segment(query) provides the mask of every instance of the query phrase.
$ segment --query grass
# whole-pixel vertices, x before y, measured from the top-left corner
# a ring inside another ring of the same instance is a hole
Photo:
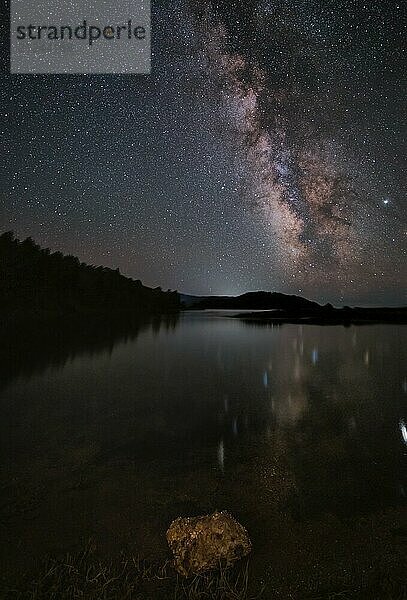
[[[162,564],[152,563],[130,554],[123,554],[114,559],[104,560],[97,557],[96,549],[90,542],[83,551],[75,554],[68,554],[58,559],[48,559],[37,573],[25,577],[22,582],[14,587],[0,585],[0,600],[257,600],[271,600],[288,597],[276,591],[278,587],[268,584],[267,588],[260,588],[256,581],[250,576],[250,564],[248,560],[241,561],[232,568],[226,569],[220,565],[218,570],[186,579],[175,572],[171,560]],[[342,589],[309,590],[306,581],[301,589],[293,590],[289,597],[298,600],[407,600],[407,590],[405,572],[400,563],[399,573],[392,573],[383,565],[377,569],[373,578],[363,586],[359,580]]]
[[[24,582],[14,589],[9,587],[4,589],[0,597],[9,600],[159,600],[253,600],[261,595],[249,596],[249,562],[243,562],[231,569],[221,568],[217,571],[186,579],[177,575],[170,560],[161,565],[149,563],[135,556],[122,554],[117,560],[102,561],[95,556],[95,548],[90,544],[84,551],[73,555],[69,554],[60,559],[49,559],[34,577],[26,577]]]
[[[220,566],[218,571],[197,576],[191,580],[187,580],[180,578],[177,579],[177,585],[174,598],[178,600],[184,599],[193,600],[203,600],[207,599],[222,600],[239,600],[260,598],[264,592],[263,587],[256,596],[249,595],[249,562],[245,561],[242,566],[236,567],[233,569],[225,569]]]

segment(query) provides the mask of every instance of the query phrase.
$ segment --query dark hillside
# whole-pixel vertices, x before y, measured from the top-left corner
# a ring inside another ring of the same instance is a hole
[[[171,312],[179,309],[179,296],[177,292],[163,292],[160,288],[152,289],[145,286],[139,281],[124,277],[118,270],[81,263],[77,257],[43,249],[30,238],[20,241],[15,238],[11,231],[0,236],[0,310],[8,312],[55,312],[59,313],[70,312],[80,312],[129,311],[142,314]]]
[[[258,292],[249,292],[236,297],[221,296],[203,297],[200,299],[196,297],[188,301],[191,297],[185,296],[187,300],[186,304],[191,308],[200,310],[205,309],[235,309],[266,310],[279,309],[290,310],[319,309],[322,307],[317,303],[295,295],[288,295],[276,292],[256,291]]]

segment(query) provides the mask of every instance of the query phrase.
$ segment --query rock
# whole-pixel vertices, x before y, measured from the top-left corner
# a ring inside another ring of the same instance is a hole
[[[225,510],[208,515],[196,517],[177,518],[170,526],[166,535],[168,543],[174,555],[175,567],[180,574],[187,576],[218,568],[220,564],[229,566],[239,559],[249,554],[252,548],[250,539],[245,528],[230,515]]]

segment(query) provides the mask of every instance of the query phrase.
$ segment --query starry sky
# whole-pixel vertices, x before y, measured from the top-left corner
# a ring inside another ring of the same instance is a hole
[[[405,145],[406,33],[406,5],[401,1],[227,0],[181,0],[177,2],[155,0],[152,9],[152,75],[9,75],[7,47],[2,50],[1,133],[7,160],[1,188],[1,229],[14,231],[18,237],[30,236],[43,246],[76,255],[86,262],[112,267],[147,284],[194,294],[236,294],[259,289],[299,294],[336,304],[405,304],[407,284],[406,253],[407,223]]]

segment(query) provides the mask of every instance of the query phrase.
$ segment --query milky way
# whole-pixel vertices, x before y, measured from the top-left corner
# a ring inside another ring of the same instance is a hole
[[[291,0],[219,1],[183,0],[176,3],[162,0],[153,4],[153,74],[144,76],[5,76],[2,87],[3,134],[7,156],[1,225],[21,237],[30,235],[42,245],[78,255],[84,261],[111,266],[150,285],[160,285],[190,293],[240,293],[255,289],[279,290],[337,303],[406,303],[406,182],[404,113],[405,109],[405,5],[394,1],[382,2]]]
[[[324,131],[323,119],[309,100],[311,87],[301,71],[306,58],[311,80],[323,86],[325,65],[321,58],[324,45],[335,53],[341,40],[329,39],[341,7],[336,5],[335,12],[327,10],[332,18],[325,23],[326,37],[323,32],[323,23],[316,24],[314,29],[301,20],[302,10],[308,11],[312,5],[298,2],[295,10],[295,3],[273,2],[254,2],[248,16],[237,2],[230,9],[230,3],[196,3],[192,6],[201,43],[208,62],[207,76],[219,86],[220,105],[225,123],[244,152],[239,167],[245,174],[247,182],[246,198],[258,207],[272,235],[277,239],[276,248],[278,259],[288,274],[318,281],[324,280],[340,289],[357,279],[362,289],[368,276],[377,276],[378,264],[375,254],[376,237],[374,227],[366,229],[363,218],[380,223],[386,203],[374,202],[379,194],[377,176],[374,172],[367,190],[360,186],[358,157],[351,152],[343,156],[341,138],[337,141],[330,130]],[[292,63],[285,78],[273,79],[274,71],[287,61]],[[387,277],[391,285],[400,271],[397,266],[393,269],[386,266],[387,274],[381,273],[382,282]],[[404,221],[393,214],[394,224],[386,222],[385,227],[397,231]],[[343,54],[330,65],[330,71],[343,69]],[[402,228],[397,235],[399,243],[405,244],[405,232]],[[332,104],[329,85],[321,94]],[[342,108],[338,99],[339,106],[330,109],[335,116]],[[280,42],[285,36],[288,49],[284,50]],[[369,231],[373,239],[364,247]],[[357,29],[362,26],[349,23],[349,27]],[[249,33],[245,28],[245,23],[250,23]],[[240,25],[244,34],[236,33]],[[267,31],[267,40],[261,39]],[[348,32],[341,30],[345,38]]]

